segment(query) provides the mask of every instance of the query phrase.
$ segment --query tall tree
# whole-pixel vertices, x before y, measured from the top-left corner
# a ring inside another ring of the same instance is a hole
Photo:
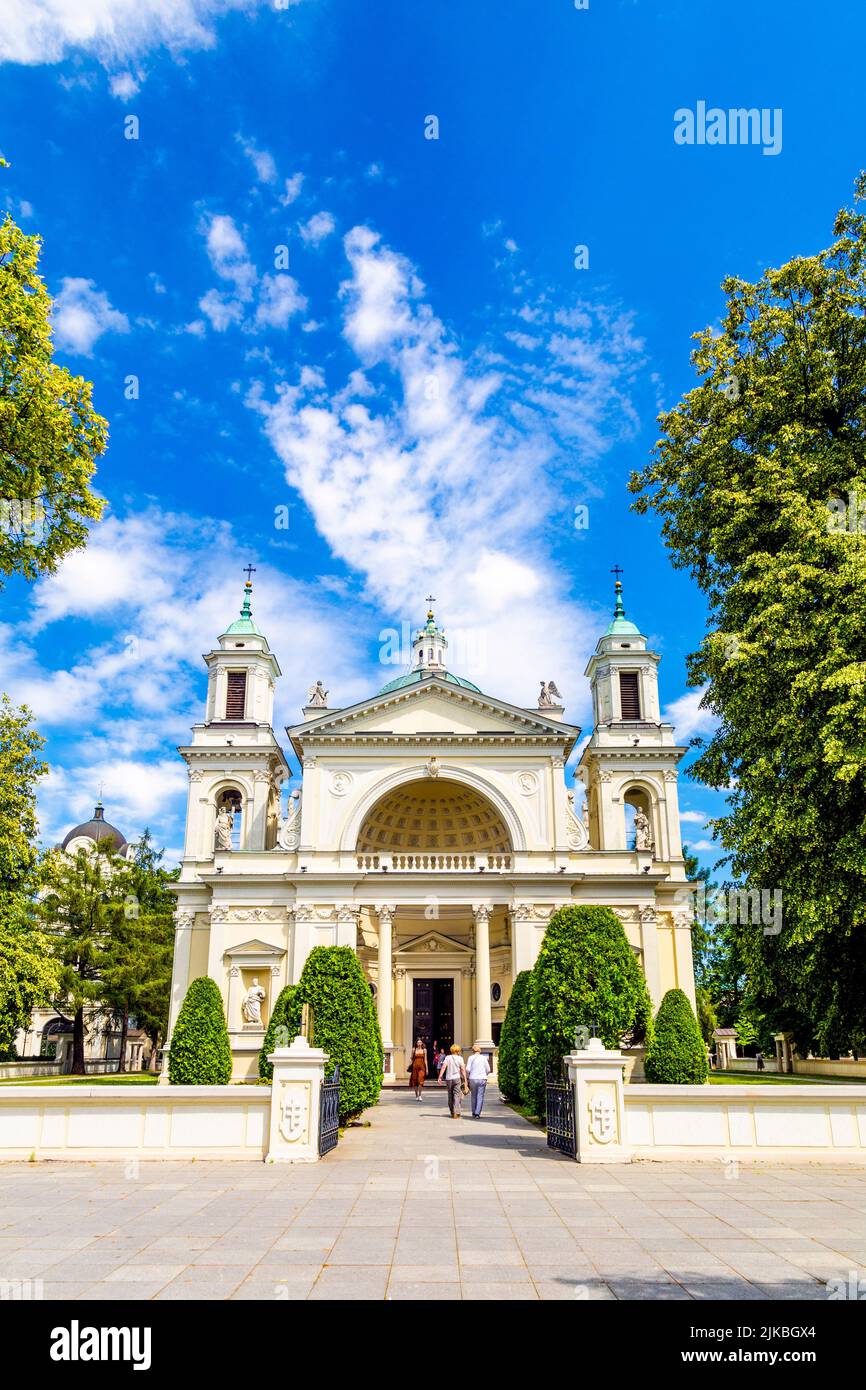
[[[109,931],[103,944],[100,963],[101,999],[118,1024],[121,1036],[119,1070],[124,1071],[128,1031],[131,1019],[147,1033],[153,1045],[154,1055],[160,1038],[165,1036],[168,1018],[173,954],[175,898],[168,887],[179,871],[168,872],[161,865],[164,851],[154,848],[150,832],[147,828],[122,869],[123,903],[114,897]]]
[[[96,459],[107,447],[107,422],[92,409],[92,385],[54,362],[50,318],[52,302],[38,269],[41,238],[24,234],[8,213],[0,226],[0,548],[0,577],[16,572],[31,580],[54,569],[67,553],[86,544],[88,523],[101,515],[103,503],[90,486]]]
[[[858,206],[866,196],[866,175],[856,183],[855,206],[837,214],[832,245],[812,257],[797,257],[752,283],[732,276],[722,284],[728,303],[720,328],[698,332],[693,361],[700,383],[660,420],[663,432],[650,465],[630,480],[638,511],[656,510],[675,566],[689,569],[708,600],[708,632],[689,662],[690,684],[707,687],[702,702],[719,723],[690,770],[702,782],[728,791],[728,810],[713,823],[736,880],[754,888],[783,891],[783,929],[774,936],[758,924],[739,932],[750,983],[773,1022],[794,1032],[800,1044],[828,1050],[851,1046],[862,1033],[866,1009],[866,636],[862,617],[866,596],[866,221]]]
[[[33,1008],[48,1001],[57,984],[57,973],[44,936],[36,930],[34,900],[37,884],[38,856],[35,843],[37,833],[36,796],[38,782],[48,769],[40,753],[45,742],[32,725],[31,713],[26,707],[16,708],[5,694],[0,699],[0,1050],[9,1055],[18,1029],[27,1027]]]
[[[110,958],[108,950],[112,928],[121,921],[132,881],[127,862],[112,853],[110,841],[102,841],[92,851],[81,849],[73,858],[60,851],[49,851],[43,862],[43,892],[38,904],[45,931],[52,939],[52,952],[60,967],[58,1001],[73,1011],[73,1043],[72,1074],[85,1075],[85,1009],[99,1004],[103,990],[102,974]]]

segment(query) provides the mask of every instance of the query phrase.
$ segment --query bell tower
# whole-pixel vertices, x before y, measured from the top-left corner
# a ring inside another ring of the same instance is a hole
[[[661,721],[658,688],[659,654],[648,649],[647,640],[635,623],[626,618],[620,567],[615,566],[615,604],[611,620],[601,637],[584,673],[590,680],[593,703],[593,732],[578,765],[576,775],[586,784],[590,843],[592,849],[611,851],[632,850],[652,862],[682,859],[677,788],[677,765],[687,749],[675,745],[673,725]]]
[[[435,600],[428,596],[427,601],[429,605],[426,623],[415,632],[412,645],[413,649],[412,666],[414,671],[419,671],[426,675],[446,675],[446,653],[448,645],[444,631],[436,623],[432,606]]]
[[[278,661],[252,615],[252,566],[248,566],[241,613],[218,638],[218,645],[202,657],[209,671],[204,722],[193,726],[191,743],[179,750],[187,763],[190,781],[184,854],[185,861],[213,861],[215,854],[234,851],[263,851],[275,846],[280,820],[280,788],[290,771],[272,728],[275,683],[281,673]]]

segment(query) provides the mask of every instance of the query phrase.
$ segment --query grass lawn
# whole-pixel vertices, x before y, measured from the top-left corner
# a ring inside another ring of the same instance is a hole
[[[54,1077],[11,1078],[0,1081],[0,1085],[12,1086],[107,1085],[155,1085],[158,1080],[158,1074],[134,1072],[126,1074],[118,1074],[77,1076],[65,1075]]]
[[[757,1084],[761,1085],[798,1084],[814,1085],[825,1084],[842,1085],[865,1084],[862,1078],[827,1076],[818,1076],[782,1075],[770,1073],[711,1072],[708,1079],[710,1084],[722,1085]]]

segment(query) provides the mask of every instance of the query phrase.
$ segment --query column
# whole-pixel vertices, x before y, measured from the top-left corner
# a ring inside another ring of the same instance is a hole
[[[489,923],[491,908],[486,905],[475,905],[473,909],[475,926],[476,978],[476,1033],[475,1044],[486,1050],[493,1050],[491,1010],[491,990],[489,940]]]
[[[195,919],[194,912],[184,909],[177,909],[174,915],[175,925],[175,934],[168,1036],[163,1048],[162,1066],[159,1081],[160,1086],[169,1084],[168,1067],[171,1035],[190,982],[189,975],[192,935]]]
[[[377,1011],[384,1052],[384,1073],[389,1076],[392,1072],[392,1056],[394,1044],[392,1037],[393,993],[392,965],[393,955],[393,915],[395,911],[394,905],[380,904],[375,907],[378,915],[378,956]]]

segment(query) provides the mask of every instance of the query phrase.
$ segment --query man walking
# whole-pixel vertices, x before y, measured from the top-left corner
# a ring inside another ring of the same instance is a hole
[[[491,1068],[487,1057],[480,1049],[479,1045],[474,1045],[467,1063],[467,1071],[469,1082],[472,1111],[472,1118],[476,1119],[481,1117],[488,1078],[491,1072]]]

